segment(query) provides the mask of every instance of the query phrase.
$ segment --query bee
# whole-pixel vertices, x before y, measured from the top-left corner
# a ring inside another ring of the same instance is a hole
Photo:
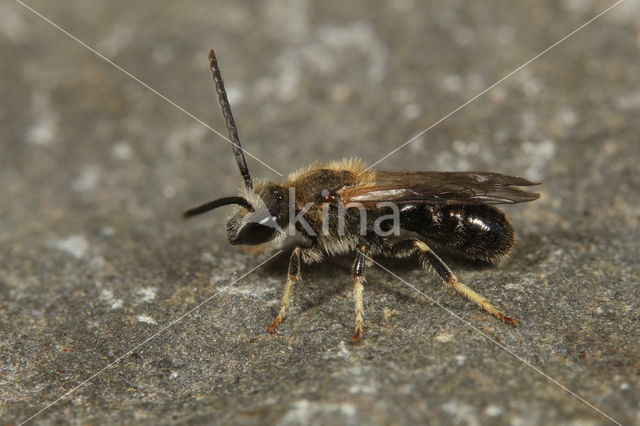
[[[234,245],[279,245],[293,233],[297,234],[299,242],[292,250],[280,311],[266,331],[273,333],[284,317],[294,284],[301,280],[301,265],[319,262],[329,256],[355,254],[352,273],[355,308],[355,333],[351,339],[352,344],[359,343],[363,333],[363,294],[366,270],[371,266],[373,256],[400,258],[415,256],[424,270],[434,270],[444,283],[502,321],[517,326],[517,320],[504,314],[486,299],[459,281],[431,246],[445,247],[468,259],[493,263],[508,254],[514,244],[514,228],[505,215],[494,205],[526,202],[538,199],[540,194],[518,188],[539,184],[522,178],[492,172],[382,171],[367,169],[357,158],[306,167],[289,175],[287,180],[280,182],[258,181],[254,184],[247,166],[215,54],[212,48],[209,53],[209,64],[229,138],[244,185],[239,195],[221,198],[188,210],[182,216],[188,218],[224,206],[235,206],[226,227],[229,242]]]

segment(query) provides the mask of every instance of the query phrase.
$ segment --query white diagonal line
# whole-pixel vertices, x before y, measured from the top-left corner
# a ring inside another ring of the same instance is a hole
[[[78,43],[83,46],[102,59],[107,62],[126,75],[137,82],[141,85],[167,102],[204,126],[233,145],[233,142],[199,118],[171,100],[161,93],[130,73],[120,66],[67,31],[20,0],[14,0],[19,4],[33,13]],[[283,176],[280,172],[276,170],[243,148],[242,149],[243,152],[269,169],[278,175]]]
[[[370,257],[367,256],[372,262],[385,271],[426,298],[430,301],[438,306],[490,341],[517,359],[524,364],[537,372],[554,384],[558,386],[591,408],[616,424],[621,426],[621,424],[588,401],[553,378],[518,355],[511,350],[470,323],[451,310],[441,304],[418,289],[414,286],[391,271]]]
[[[361,174],[367,171],[418,138],[443,121],[471,103],[481,96],[519,71],[549,51],[593,22],[597,19],[611,10],[623,2],[625,0],[618,0],[618,1],[588,21],[536,55],[526,62],[467,101],[463,104],[456,108],[440,119],[383,157],[361,172],[359,173]]]
[[[259,268],[282,252],[282,250],[280,250],[259,264],[212,295],[185,313],[180,316],[140,343],[94,374],[50,403],[28,418],[19,423],[20,426],[30,421],[64,398],[70,395],[101,374],[129,355],[133,352],[153,339],[192,313],[241,280]]]

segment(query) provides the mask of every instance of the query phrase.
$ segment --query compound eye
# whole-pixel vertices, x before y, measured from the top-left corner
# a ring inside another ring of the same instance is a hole
[[[258,223],[254,222],[245,225],[239,232],[236,240],[232,242],[233,244],[254,245],[261,244],[269,241],[274,238],[277,231],[276,228]]]

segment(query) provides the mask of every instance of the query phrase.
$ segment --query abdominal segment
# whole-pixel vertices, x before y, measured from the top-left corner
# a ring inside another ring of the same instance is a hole
[[[402,228],[411,231],[416,232],[429,239],[459,252],[466,257],[474,259],[492,262],[506,255],[514,244],[514,230],[511,224],[502,211],[494,207],[486,205],[475,205],[435,207],[420,205],[408,205],[401,210],[401,220]]]

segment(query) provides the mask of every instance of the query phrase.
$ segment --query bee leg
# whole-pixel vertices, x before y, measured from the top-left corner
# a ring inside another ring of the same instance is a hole
[[[357,344],[362,334],[363,301],[363,292],[365,279],[364,275],[367,265],[370,252],[368,245],[362,244],[357,250],[357,254],[352,271],[353,275],[355,308],[356,319],[355,328],[355,333],[350,342],[352,344]]]
[[[406,257],[412,254],[413,252],[418,251],[421,265],[426,269],[430,264],[446,284],[467,298],[475,303],[483,309],[503,321],[511,324],[517,327],[518,321],[515,319],[507,316],[495,307],[486,299],[462,283],[458,282],[455,276],[445,263],[422,241],[415,239],[409,239],[397,243],[391,248],[396,257]]]
[[[275,328],[281,321],[283,319],[293,285],[301,278],[300,274],[301,252],[301,246],[296,246],[291,254],[288,271],[288,276],[283,295],[281,308],[279,313],[267,330],[270,333],[275,333]]]

